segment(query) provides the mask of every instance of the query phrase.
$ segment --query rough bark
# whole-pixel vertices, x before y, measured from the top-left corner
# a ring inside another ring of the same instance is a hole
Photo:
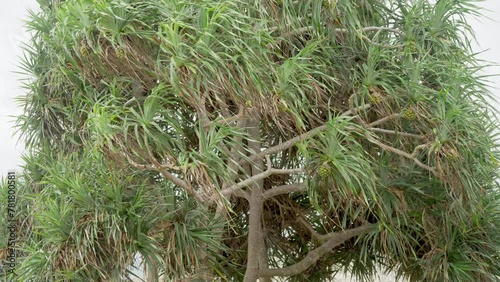
[[[311,266],[316,262],[323,256],[329,252],[334,248],[339,245],[352,238],[364,234],[372,229],[377,225],[371,224],[365,225],[355,228],[340,232],[333,233],[329,235],[329,239],[324,243],[315,249],[311,251],[300,261],[290,266],[284,268],[276,269],[263,269],[259,271],[259,276],[263,277],[286,276],[291,276],[299,274],[304,271]]]
[[[262,223],[261,219],[263,206],[263,192],[262,188],[263,184],[263,179],[256,179],[250,186],[251,191],[249,204],[249,220],[248,243],[248,249],[247,266],[244,279],[244,282],[255,282],[259,277],[259,263],[263,246],[263,242]],[[249,142],[249,148],[256,154],[261,151],[260,136],[260,120],[256,119],[250,121],[248,129],[249,139],[254,141]],[[251,171],[252,176],[261,174],[264,170],[264,163],[262,158],[257,158],[254,161]]]

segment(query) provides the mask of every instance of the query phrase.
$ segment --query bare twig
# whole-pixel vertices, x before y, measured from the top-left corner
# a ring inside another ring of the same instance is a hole
[[[364,105],[353,108],[346,111],[339,116],[347,116],[356,114],[358,110],[366,110],[370,108],[371,108],[371,104],[364,104]]]
[[[129,164],[136,168],[140,169],[149,170],[155,170],[157,171],[163,169],[169,169],[174,170],[181,171],[181,168],[172,164],[161,164],[157,165],[149,164],[140,164],[134,161],[129,155],[122,151],[120,151],[120,154],[125,157]]]
[[[179,167],[168,164],[159,164],[155,165],[151,164],[140,164],[134,161],[127,153],[121,152],[121,153],[126,159],[129,164],[135,168],[143,170],[147,170],[160,172],[164,177],[179,187],[184,189],[198,200],[204,202],[206,201],[197,193],[196,193],[188,183],[168,171],[169,169],[181,171]]]
[[[419,166],[433,173],[433,174],[437,174],[435,168],[429,166],[424,164],[413,155],[406,152],[393,147],[385,144],[377,140],[373,137],[367,132],[366,131],[365,135],[368,140],[374,144],[385,150],[396,154],[407,158],[412,160]]]

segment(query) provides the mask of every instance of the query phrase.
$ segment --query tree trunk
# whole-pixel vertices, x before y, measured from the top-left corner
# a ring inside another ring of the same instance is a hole
[[[268,260],[267,249],[264,239],[262,242],[262,246],[260,254],[259,268],[259,272],[262,269],[268,269]],[[270,282],[272,281],[270,277],[259,277],[259,282]],[[265,238],[263,232],[263,239]]]
[[[247,268],[245,274],[244,282],[254,282],[258,279],[259,269],[259,260],[262,249],[262,227],[261,222],[262,200],[258,198],[258,194],[252,191],[252,196],[250,202],[249,230],[248,241],[248,255]]]
[[[247,268],[245,273],[244,282],[254,282],[259,278],[260,260],[263,247],[263,240],[262,223],[261,219],[263,206],[263,180],[257,180],[250,186],[251,194],[249,202],[249,220]],[[254,119],[249,122],[248,132],[250,139],[255,141],[249,142],[249,147],[255,155],[261,151],[260,136],[260,119]],[[253,164],[251,171],[251,176],[264,172],[264,164],[262,158],[258,158]]]

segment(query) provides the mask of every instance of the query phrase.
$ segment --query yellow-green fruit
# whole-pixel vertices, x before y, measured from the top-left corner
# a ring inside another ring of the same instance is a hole
[[[286,112],[288,109],[289,108],[285,105],[281,103],[279,103],[278,106],[278,111],[281,112]]]
[[[323,0],[323,5],[321,6],[326,7],[332,9],[336,8],[337,0]]]
[[[374,104],[379,104],[382,100],[380,96],[378,95],[370,95],[370,103],[376,105]]]
[[[494,165],[498,166],[499,164],[499,162],[495,157],[491,156],[491,159]]]
[[[318,172],[319,176],[322,178],[327,178],[330,174],[331,170],[329,166],[327,164],[323,164],[319,167]]]
[[[279,112],[285,112],[289,111],[289,109],[287,104],[284,100],[280,99],[278,99],[277,103],[277,107]]]
[[[117,48],[115,52],[117,57],[117,58],[121,59],[125,58],[126,54],[126,51],[124,49],[120,48],[118,48],[118,50]]]
[[[414,111],[410,109],[406,109],[403,114],[404,118],[408,120],[412,121],[416,119],[416,115]]]
[[[418,53],[419,50],[415,41],[410,41],[409,43],[408,50],[412,53]]]
[[[83,45],[80,48],[80,54],[84,57],[88,56],[90,53],[90,52],[87,46]]]
[[[451,160],[457,160],[459,158],[459,154],[455,149],[451,149],[449,150],[445,153],[445,155],[446,157]]]

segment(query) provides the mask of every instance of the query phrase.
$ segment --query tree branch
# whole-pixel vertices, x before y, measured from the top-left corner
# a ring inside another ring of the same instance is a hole
[[[158,171],[166,178],[171,181],[176,185],[189,191],[192,191],[193,195],[197,195],[190,187],[185,181],[177,177],[171,173],[166,170],[167,169],[163,169]]]
[[[237,164],[241,166],[247,162],[251,162],[257,159],[262,158],[269,155],[283,151],[292,147],[299,142],[304,140],[315,135],[320,132],[326,129],[326,123],[302,134],[277,145],[266,149],[248,158],[240,160]],[[341,114],[340,116],[348,116],[356,113],[357,110],[366,109],[370,108],[371,106],[370,104],[366,104],[349,110]]]
[[[173,173],[168,172],[168,169],[180,170],[180,168],[176,166],[169,164],[154,165],[150,164],[140,164],[131,159],[128,154],[121,152],[121,153],[127,160],[129,164],[138,169],[145,170],[151,170],[160,172],[166,178],[171,181],[178,186],[189,190],[189,186],[186,182],[172,174]]]
[[[301,192],[306,190],[306,185],[303,183],[295,183],[297,184],[293,184],[277,186],[264,192],[262,197],[266,200],[279,195],[292,193],[295,192]]]
[[[390,146],[383,143],[379,141],[374,138],[367,132],[366,131],[365,135],[369,141],[376,145],[385,150],[396,154],[407,158],[412,160],[419,166],[433,173],[433,174],[437,174],[435,168],[429,166],[424,164],[413,155],[406,152]],[[417,146],[417,148],[420,148],[420,146]]]
[[[281,174],[289,174],[300,173],[304,171],[302,168],[292,169],[276,169],[272,168],[260,173],[255,175],[251,177],[233,185],[221,191],[220,193],[225,196],[228,196],[235,192],[235,191],[248,186],[251,184],[264,179],[270,176],[270,175]]]
[[[257,159],[251,169],[251,176],[253,176],[246,180],[255,179],[244,186],[250,185],[249,214],[248,221],[247,260],[246,269],[243,281],[246,282],[254,282],[258,280],[258,272],[260,268],[263,268],[261,258],[263,252],[265,248],[262,223],[263,201],[262,195],[263,191],[264,177],[255,177],[262,174],[263,174],[265,167],[262,159]],[[250,139],[248,146],[253,152],[257,152],[261,151],[261,145],[260,118],[250,120],[248,128],[248,135]],[[271,172],[271,165],[268,158],[268,168],[266,171]]]
[[[134,167],[138,169],[149,170],[153,170],[157,171],[161,169],[170,169],[174,170],[181,171],[181,168],[172,164],[161,164],[157,165],[149,164],[140,164],[134,161],[129,155],[122,151],[120,151],[120,154],[125,157],[128,163]]]
[[[290,266],[278,269],[263,269],[259,271],[259,276],[262,277],[285,276],[291,276],[299,274],[306,270],[315,263],[322,257],[329,252],[334,248],[340,245],[346,241],[352,238],[366,233],[373,229],[378,224],[369,224],[367,225],[363,225],[359,227],[339,232],[332,233],[328,235],[329,239],[324,243],[315,249],[311,251],[300,261]]]
[[[168,171],[170,169],[177,170],[181,171],[179,167],[168,164],[159,164],[154,165],[150,164],[140,164],[136,162],[127,154],[123,152],[120,152],[126,159],[128,163],[136,169],[156,171],[160,173],[167,179],[179,187],[184,189],[194,197],[201,202],[206,202],[199,194],[195,192],[189,184]]]
[[[426,137],[422,135],[413,134],[411,133],[401,132],[390,130],[378,128],[371,127],[367,128],[366,129],[370,131],[375,132],[386,134],[397,135],[408,137],[410,137],[423,140],[423,139],[427,138]]]
[[[395,119],[400,117],[402,115],[398,114],[394,114],[390,115],[375,121],[367,125],[370,127],[374,127],[381,124],[386,122],[392,119]]]

